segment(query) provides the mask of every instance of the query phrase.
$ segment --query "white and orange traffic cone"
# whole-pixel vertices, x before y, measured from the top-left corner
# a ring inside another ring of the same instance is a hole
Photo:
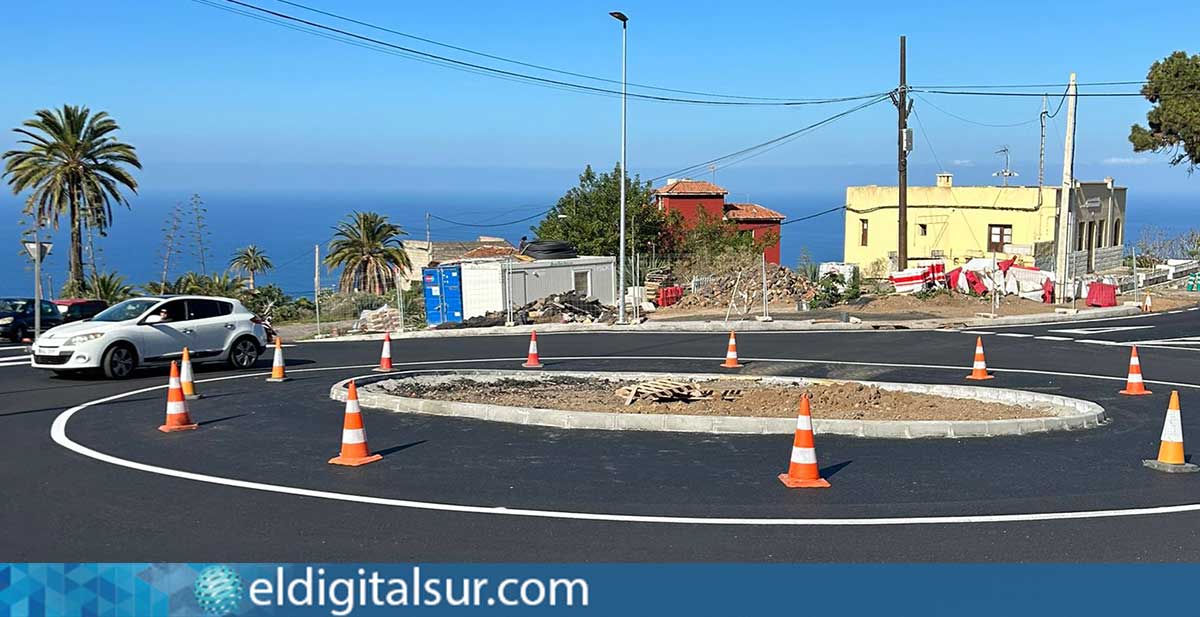
[[[987,380],[995,378],[989,374],[987,369],[982,341],[982,337],[977,337],[972,369],[971,374],[965,378],[971,380]]]
[[[1195,472],[1200,470],[1199,466],[1187,462],[1185,458],[1180,406],[1178,392],[1172,392],[1160,440],[1160,448],[1157,460],[1142,460],[1145,466],[1159,471],[1170,472]]]
[[[163,432],[171,432],[197,429],[198,425],[192,422],[189,415],[186,400],[181,387],[179,367],[176,362],[172,360],[170,368],[169,387],[167,401],[165,423],[157,428]]]
[[[281,338],[277,336],[275,339],[275,346],[273,359],[271,376],[266,381],[275,383],[288,381],[290,378],[286,376],[285,367],[281,343]]]
[[[743,364],[739,363],[736,346],[736,338],[735,334],[732,330],[729,336],[725,360],[721,366],[723,368],[740,368],[744,366]]]
[[[373,370],[377,372],[388,372],[392,371],[391,346],[390,333],[385,333],[385,336],[383,340],[380,362],[379,366]]]
[[[196,392],[192,365],[188,348],[184,347],[182,351],[182,356],[180,364],[180,377],[182,390],[186,400],[195,400],[203,397],[202,395]]]
[[[359,404],[355,382],[350,380],[345,408],[340,455],[329,460],[330,464],[349,466],[359,466],[380,460],[383,456],[379,454],[371,455],[368,446]]]
[[[1153,312],[1152,299],[1150,292],[1146,292],[1144,298],[1142,305],[1142,311],[1148,313]]]
[[[814,441],[810,403],[810,395],[806,393],[801,397],[797,422],[788,472],[777,477],[786,486],[790,488],[830,488],[830,483],[821,477],[818,464]]]
[[[537,336],[535,331],[531,331],[531,336],[528,350],[527,361],[522,366],[526,368],[541,368],[544,366],[540,361],[537,343]]]
[[[1131,354],[1126,388],[1118,392],[1121,394],[1134,396],[1147,395],[1153,394],[1144,385],[1140,362],[1136,346],[1131,347]]]

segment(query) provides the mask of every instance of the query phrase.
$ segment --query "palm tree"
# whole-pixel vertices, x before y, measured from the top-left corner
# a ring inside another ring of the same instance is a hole
[[[249,245],[236,251],[229,264],[230,269],[235,272],[246,273],[248,277],[249,289],[253,291],[255,287],[255,276],[257,272],[264,272],[273,269],[273,264],[263,251],[255,245]]]
[[[125,277],[113,272],[107,273],[97,273],[89,277],[84,288],[88,297],[104,300],[112,304],[118,303],[133,296],[133,287],[126,283]]]
[[[128,206],[122,187],[136,194],[138,185],[127,167],[142,168],[133,146],[119,141],[112,135],[120,126],[104,111],[92,115],[88,107],[65,105],[60,109],[35,111],[35,117],[13,130],[25,137],[19,141],[26,149],[8,151],[3,154],[6,176],[15,195],[27,190],[31,191],[30,204],[37,221],[52,221],[57,230],[60,214],[68,217],[71,230],[68,286],[77,290],[85,288],[82,260],[82,229],[85,224],[103,234],[112,221],[112,202]]]
[[[339,280],[339,290],[345,293],[359,291],[381,295],[394,288],[395,270],[406,271],[412,267],[400,237],[407,234],[400,226],[390,223],[384,215],[372,212],[355,212],[335,227],[335,233],[329,245],[329,253],[324,262],[330,268],[343,267]]]
[[[227,273],[215,274],[215,273],[207,277],[202,277],[204,284],[202,293],[208,295],[226,297],[236,297],[242,292],[245,287],[245,281],[238,277],[232,276]]]

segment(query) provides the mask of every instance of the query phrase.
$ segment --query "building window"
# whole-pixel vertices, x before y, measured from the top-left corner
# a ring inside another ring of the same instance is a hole
[[[587,298],[591,296],[591,272],[587,270],[580,271],[573,271],[573,289]]]
[[[928,224],[918,224],[918,236],[928,236]]]
[[[1012,225],[988,225],[988,242],[987,251],[995,253],[1004,252],[1004,245],[1012,243]]]
[[[1122,241],[1121,235],[1122,233],[1122,221],[1118,218],[1114,220],[1112,236],[1112,246],[1120,246]]]
[[[1075,251],[1084,251],[1087,245],[1086,242],[1087,224],[1084,222],[1079,222],[1075,245],[1076,245]]]
[[[1098,221],[1095,236],[1095,248],[1102,248],[1106,239],[1105,228],[1105,221]]]
[[[860,246],[868,246],[868,219],[860,219]]]

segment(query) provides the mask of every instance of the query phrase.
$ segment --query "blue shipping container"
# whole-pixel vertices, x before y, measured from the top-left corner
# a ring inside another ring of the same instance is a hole
[[[444,323],[461,323],[463,319],[463,301],[461,285],[461,270],[459,266],[442,266],[435,268],[423,268],[424,297],[428,325],[432,327]]]

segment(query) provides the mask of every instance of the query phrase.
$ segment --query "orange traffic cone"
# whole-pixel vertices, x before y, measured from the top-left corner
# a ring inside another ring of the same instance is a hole
[[[392,370],[391,351],[391,341],[389,333],[385,333],[381,354],[380,365],[373,370],[377,372],[389,372]]]
[[[1144,466],[1157,470],[1167,472],[1196,472],[1200,469],[1197,465],[1186,462],[1184,448],[1179,398],[1177,390],[1172,392],[1160,440],[1160,448],[1157,460],[1143,460]]]
[[[180,374],[178,364],[172,360],[170,371],[165,423],[157,429],[163,432],[171,432],[197,429],[198,425],[192,422],[188,412],[186,400],[180,384]]]
[[[814,441],[810,405],[810,395],[806,393],[801,397],[797,422],[788,472],[777,477],[786,486],[790,488],[830,488],[829,482],[820,477]]]
[[[1150,292],[1146,292],[1144,298],[1142,306],[1142,311],[1146,313],[1153,312],[1152,299]]]
[[[180,380],[183,393],[186,400],[195,400],[203,397],[197,393],[195,389],[193,371],[188,348],[184,347],[182,351],[182,357],[180,365]]]
[[[972,372],[966,379],[971,380],[987,380],[995,378],[988,373],[984,353],[982,341],[982,337],[977,337],[977,341],[974,356]]]
[[[721,367],[724,368],[740,368],[744,366],[743,364],[739,363],[736,348],[736,338],[735,333],[731,331],[728,341],[727,352],[725,360]]]
[[[535,331],[531,331],[531,336],[528,351],[527,361],[522,366],[526,368],[541,368],[544,366],[540,361],[537,344],[537,337]]]
[[[345,408],[340,455],[329,460],[330,464],[349,466],[359,466],[380,460],[382,456],[378,454],[371,455],[368,447],[355,384],[352,380],[348,387],[347,399]]]
[[[276,337],[271,376],[265,381],[270,382],[284,382],[291,379],[285,375],[285,367],[282,350],[280,337]]]
[[[1120,391],[1119,394],[1130,395],[1150,395],[1151,391],[1147,390],[1144,384],[1136,345],[1131,348],[1131,354],[1126,388]]]

